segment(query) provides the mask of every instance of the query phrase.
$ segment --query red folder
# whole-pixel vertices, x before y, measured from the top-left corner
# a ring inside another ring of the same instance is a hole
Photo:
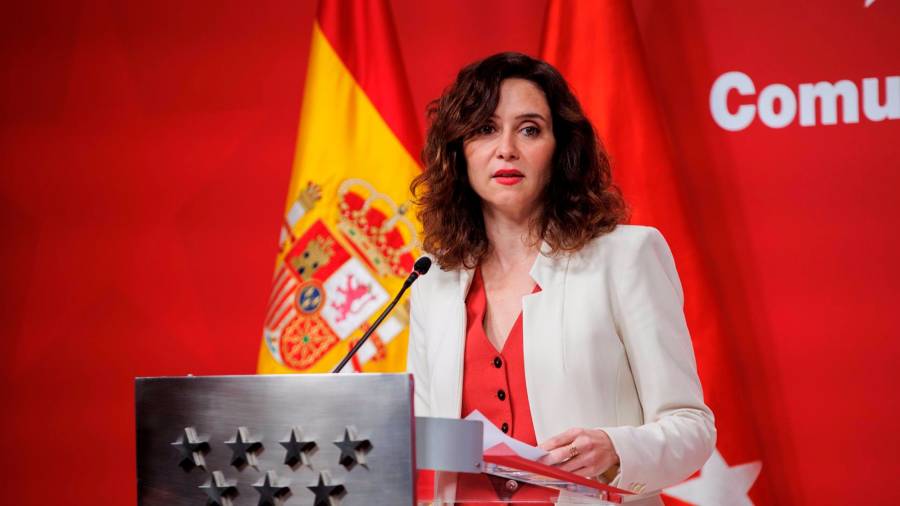
[[[633,492],[604,484],[598,481],[589,479],[570,472],[560,470],[559,468],[547,465],[521,457],[504,443],[500,443],[484,451],[483,458],[485,462],[533,473],[543,476],[570,482],[605,492],[607,502],[622,503],[624,496],[633,495]]]

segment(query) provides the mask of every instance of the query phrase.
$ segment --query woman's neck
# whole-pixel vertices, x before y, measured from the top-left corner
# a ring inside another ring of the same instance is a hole
[[[483,264],[488,264],[499,272],[509,272],[523,266],[530,267],[540,248],[540,242],[533,239],[532,220],[530,216],[508,216],[500,213],[484,210],[484,217],[485,230],[490,247],[487,257],[483,259]]]

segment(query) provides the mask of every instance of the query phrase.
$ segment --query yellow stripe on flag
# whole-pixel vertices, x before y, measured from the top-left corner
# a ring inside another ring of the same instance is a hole
[[[416,252],[411,249],[418,226],[408,211],[409,182],[421,169],[388,126],[315,23],[293,170],[287,199],[284,229],[258,363],[259,373],[328,372],[339,361],[399,289]],[[405,367],[408,318],[408,308],[399,306],[361,353],[360,362],[362,371],[402,371]]]

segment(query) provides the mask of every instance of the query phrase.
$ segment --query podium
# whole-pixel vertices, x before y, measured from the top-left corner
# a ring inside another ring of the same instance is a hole
[[[606,505],[628,499],[610,487],[529,462],[522,462],[501,447],[482,453],[482,427],[479,422],[413,417],[413,377],[408,374],[343,374],[339,375],[281,375],[137,378],[135,382],[138,504],[145,506],[204,505],[233,506],[251,505],[370,506],[436,505],[457,503],[576,504]],[[439,481],[460,472],[492,474],[495,482],[513,485],[532,483],[552,488],[546,499],[532,500],[503,494],[503,488],[483,496],[449,497],[420,491],[442,491],[441,484],[420,486],[419,498],[416,493],[416,469],[435,469]]]

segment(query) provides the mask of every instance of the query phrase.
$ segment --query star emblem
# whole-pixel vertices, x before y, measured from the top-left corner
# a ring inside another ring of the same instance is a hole
[[[239,427],[235,437],[231,440],[224,443],[231,448],[232,452],[231,465],[238,469],[239,471],[244,469],[248,464],[256,469],[257,463],[257,454],[262,451],[263,447],[260,441],[251,440],[246,427]]]
[[[286,449],[284,463],[295,470],[300,466],[305,465],[311,467],[310,458],[317,450],[316,441],[304,440],[301,427],[296,426],[292,428],[287,440],[278,442]]]
[[[260,495],[257,506],[279,506],[291,496],[290,487],[277,485],[278,479],[274,471],[268,471],[260,481],[252,486]]]
[[[346,488],[340,484],[332,484],[331,478],[327,471],[319,472],[318,481],[316,485],[306,487],[315,494],[314,506],[335,506],[339,505],[340,501],[346,494]]]
[[[355,428],[351,426],[347,426],[344,433],[343,440],[334,441],[334,444],[340,448],[341,452],[339,463],[349,471],[358,464],[367,468],[366,457],[373,447],[368,439],[358,439]]]
[[[703,466],[699,476],[664,490],[664,493],[680,500],[700,506],[716,506],[720,505],[739,506],[753,506],[747,494],[757,478],[762,468],[762,462],[756,461],[730,467],[716,448],[710,458]]]
[[[231,506],[233,498],[239,494],[234,482],[227,481],[221,471],[213,471],[210,478],[204,484],[199,486],[207,495],[207,506]]]
[[[208,440],[200,438],[193,427],[186,427],[178,441],[171,443],[179,452],[181,459],[178,464],[185,472],[189,472],[196,467],[205,468],[205,461],[204,456],[210,452],[210,447]]]

